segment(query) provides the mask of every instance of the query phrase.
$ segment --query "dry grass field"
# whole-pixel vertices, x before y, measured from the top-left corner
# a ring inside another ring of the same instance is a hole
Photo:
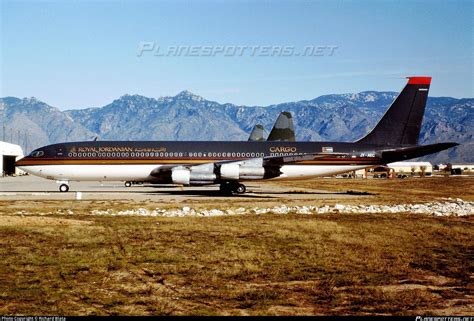
[[[0,201],[0,315],[395,315],[472,315],[474,310],[474,217],[435,217],[411,214],[245,215],[200,218],[130,217],[90,216],[91,209],[150,207],[197,206],[217,208],[221,207],[287,204],[319,205],[338,202],[372,204],[434,201],[446,197],[474,200],[472,178],[427,178],[398,180],[336,180],[320,179],[295,183],[281,182],[273,186],[295,192],[291,197],[270,199],[246,198],[223,198],[174,203],[115,201]],[[344,193],[348,190],[371,193],[349,200],[325,199],[311,200],[297,198],[307,188]],[[71,210],[75,214],[57,214],[59,210]],[[20,215],[18,210],[27,210],[28,214]],[[41,215],[53,209],[56,214]]]

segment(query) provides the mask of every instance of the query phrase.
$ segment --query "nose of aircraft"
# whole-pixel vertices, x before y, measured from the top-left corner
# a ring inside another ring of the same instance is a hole
[[[25,172],[27,172],[33,174],[35,174],[32,172],[32,168],[31,166],[27,166],[27,162],[28,156],[27,156],[20,159],[15,162],[15,167],[16,167]]]
[[[24,157],[20,159],[15,162],[15,167],[19,167],[23,165],[26,158],[27,157]]]

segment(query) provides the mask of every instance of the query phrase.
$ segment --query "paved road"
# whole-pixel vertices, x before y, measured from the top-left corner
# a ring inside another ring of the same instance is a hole
[[[184,187],[164,185],[136,185],[126,188],[122,182],[70,182],[70,192],[64,193],[58,192],[59,185],[54,181],[48,180],[33,176],[22,176],[18,177],[8,177],[0,178],[0,200],[69,200],[76,199],[77,192],[81,192],[82,200],[146,200],[169,199],[182,200],[194,199],[209,200],[217,198],[225,199],[229,196],[221,196],[217,186],[191,187]],[[268,181],[247,183],[247,193],[236,198],[245,199],[300,199],[325,199],[354,198],[354,195],[317,190],[305,190],[278,186]]]

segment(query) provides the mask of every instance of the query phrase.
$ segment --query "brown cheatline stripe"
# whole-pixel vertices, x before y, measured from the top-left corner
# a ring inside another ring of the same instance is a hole
[[[17,162],[17,166],[42,165],[100,165],[112,165],[116,164],[118,165],[122,164],[126,165],[135,164],[155,164],[159,165],[164,164],[180,164],[201,163],[214,162],[211,160],[142,160],[112,160],[69,160],[37,161],[32,161],[26,160]]]

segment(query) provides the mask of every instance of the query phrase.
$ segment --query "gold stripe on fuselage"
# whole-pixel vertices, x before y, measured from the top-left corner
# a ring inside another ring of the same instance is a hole
[[[22,159],[16,163],[16,166],[65,165],[128,165],[151,164],[161,165],[164,164],[174,164],[178,165],[193,164],[191,165],[201,164],[224,161],[242,161],[246,159]],[[379,163],[372,158],[339,158],[329,159],[316,160],[308,160],[292,163],[294,165],[375,165]]]

